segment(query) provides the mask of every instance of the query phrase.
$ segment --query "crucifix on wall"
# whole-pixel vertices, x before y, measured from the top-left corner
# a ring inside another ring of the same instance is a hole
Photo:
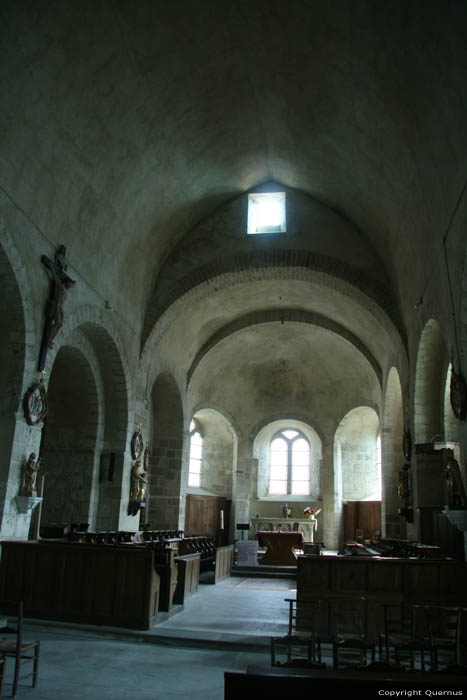
[[[60,245],[55,255],[55,260],[53,261],[45,255],[41,256],[41,261],[51,274],[51,289],[46,311],[46,318],[40,351],[38,367],[38,371],[43,371],[45,365],[48,348],[53,348],[53,342],[63,323],[64,317],[64,312],[63,308],[67,290],[77,283],[66,274],[67,266],[65,259],[66,253],[66,246]]]

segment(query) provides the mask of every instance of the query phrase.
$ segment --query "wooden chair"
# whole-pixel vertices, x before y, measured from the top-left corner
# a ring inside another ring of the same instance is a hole
[[[325,668],[321,660],[321,640],[316,630],[316,613],[320,604],[319,600],[297,605],[297,600],[288,598],[284,600],[289,603],[289,625],[288,634],[284,637],[277,637],[271,638],[271,666],[279,666],[309,668]],[[285,651],[285,661],[279,661],[280,650]]]
[[[339,669],[339,651],[350,649],[359,651],[359,665],[366,666],[368,650],[371,656],[371,663],[375,663],[375,643],[368,638],[367,629],[366,599],[362,597],[334,599],[330,602],[331,614],[331,625],[333,656],[333,669]]]
[[[438,671],[438,661],[439,651],[443,650],[451,653],[455,664],[460,666],[460,652],[461,630],[462,624],[465,624],[465,617],[466,613],[462,607],[436,606],[427,606],[427,611],[429,631],[429,645],[431,656],[431,666],[433,671]]]
[[[23,602],[18,602],[0,601],[0,616],[8,617],[8,627],[0,630],[0,655],[7,657],[11,657],[15,659],[15,664],[13,682],[12,697],[16,697],[19,681],[27,678],[32,677],[32,686],[37,687],[40,641],[28,642],[24,642],[22,637],[23,615]],[[33,662],[33,670],[22,676],[20,676],[21,663],[29,661]],[[4,637],[3,634],[9,634],[10,638]]]
[[[400,666],[400,658],[401,652],[408,652],[411,670],[415,669],[415,653],[420,652],[421,671],[425,671],[425,652],[429,652],[428,628],[424,606],[397,604],[383,604],[384,632],[378,635],[379,651],[379,658],[385,660],[389,665],[391,657],[391,650],[393,650],[396,665]]]

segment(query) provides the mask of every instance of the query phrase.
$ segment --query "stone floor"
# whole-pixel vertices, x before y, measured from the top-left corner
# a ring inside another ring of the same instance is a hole
[[[283,598],[294,594],[295,582],[260,580],[250,583],[246,579],[229,578],[214,586],[201,586],[199,592],[187,601],[184,610],[146,632],[29,620],[25,627],[25,639],[41,639],[39,686],[35,689],[28,687],[29,679],[21,682],[17,697],[21,700],[103,700],[108,698],[114,700],[174,700],[187,697],[188,688],[190,700],[222,700],[224,692],[224,671],[244,671],[251,665],[269,665],[269,636],[287,633],[287,606]],[[8,660],[3,696],[11,695],[12,660]]]
[[[214,585],[202,585],[198,593],[187,601],[182,611],[147,631],[133,631],[123,629],[28,620],[25,629],[25,639],[41,639],[39,686],[35,689],[28,687],[29,680],[22,681],[17,697],[21,700],[143,700],[222,700],[224,696],[224,671],[245,671],[249,667],[270,667],[269,637],[286,635],[288,628],[288,606],[284,599],[295,596],[296,581],[292,579],[271,580],[233,577]],[[10,695],[13,664],[9,659],[3,695]],[[331,669],[330,649],[325,648],[323,659]]]

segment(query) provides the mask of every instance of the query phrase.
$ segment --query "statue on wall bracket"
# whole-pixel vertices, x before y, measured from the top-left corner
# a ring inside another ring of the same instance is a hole
[[[140,509],[145,508],[145,501],[147,485],[146,472],[142,471],[141,467],[141,463],[138,459],[132,467],[130,481],[130,496],[128,510],[128,515],[137,515]]]
[[[409,428],[406,428],[403,433],[402,442],[402,447],[404,458],[407,463],[410,463],[412,451],[412,442],[410,430]]]
[[[36,482],[41,460],[36,458],[36,455],[33,451],[24,463],[22,471],[21,484],[19,495],[22,496],[33,497],[37,497]]]
[[[28,425],[35,426],[39,424],[44,418],[47,413],[48,406],[47,399],[47,395],[42,376],[40,381],[32,385],[25,395],[24,400],[24,407],[25,417]]]
[[[64,245],[60,245],[55,255],[55,260],[53,261],[45,255],[41,256],[41,261],[51,274],[51,287],[49,299],[47,303],[46,318],[41,345],[38,366],[38,371],[43,371],[45,366],[46,358],[48,349],[53,348],[53,342],[63,323],[64,317],[64,304],[67,290],[75,285],[76,281],[71,279],[66,273],[67,267],[65,259],[66,253],[66,249]]]

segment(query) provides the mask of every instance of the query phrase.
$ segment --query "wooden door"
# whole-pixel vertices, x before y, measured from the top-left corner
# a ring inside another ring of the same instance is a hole
[[[229,537],[228,533],[230,509],[230,501],[223,497],[188,494],[186,501],[185,528],[185,535],[201,535],[215,537],[217,542],[218,546],[228,544]],[[222,524],[225,526],[222,530]]]

